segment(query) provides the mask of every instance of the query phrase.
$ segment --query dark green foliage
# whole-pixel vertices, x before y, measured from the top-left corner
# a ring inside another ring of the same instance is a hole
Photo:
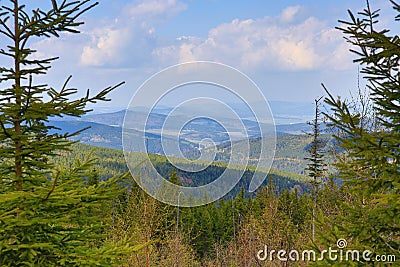
[[[174,169],[169,176],[169,181],[174,184],[179,185],[181,185],[179,179],[178,175],[176,170]]]
[[[321,182],[324,175],[326,165],[324,159],[324,148],[326,144],[325,140],[321,138],[321,131],[320,118],[321,114],[320,109],[320,101],[322,98],[315,99],[315,115],[314,119],[310,124],[314,130],[308,134],[312,139],[311,143],[307,151],[310,154],[305,158],[308,162],[306,169],[311,179],[313,204],[312,211],[313,216],[312,223],[312,238],[314,241],[315,235],[315,214],[317,207],[316,201],[318,192],[318,187]]]
[[[70,158],[76,158],[83,159],[89,152],[93,150],[93,156],[99,159],[96,169],[99,173],[100,180],[107,180],[108,178],[128,171],[122,151],[106,148],[94,147],[79,143],[73,145],[73,150],[60,157],[55,157],[54,160],[59,164],[66,166],[71,165]],[[172,164],[168,163],[164,156],[156,155],[149,155],[157,171],[164,177],[168,177],[176,171],[178,182],[185,186],[196,186],[206,184],[218,177],[226,168],[224,163],[216,163],[211,165],[203,171],[194,173],[177,170]],[[271,170],[270,175],[273,179],[277,187],[279,192],[286,188],[298,187],[303,192],[309,190],[307,183],[307,177],[293,173]],[[229,199],[233,196],[235,196],[240,192],[242,187],[247,189],[252,173],[252,167],[249,167],[242,179],[226,198]],[[250,194],[245,190],[245,197],[249,197]],[[264,184],[265,186],[268,182],[268,177]],[[180,160],[175,158],[174,161]]]
[[[310,124],[314,130],[308,134],[312,139],[311,143],[307,151],[310,154],[305,159],[310,162],[307,165],[306,170],[308,174],[313,180],[314,187],[318,183],[323,176],[323,172],[325,171],[324,152],[324,148],[326,144],[326,140],[322,139],[321,134],[321,128],[320,123],[321,119],[320,104],[321,97],[320,99],[315,99],[315,118]]]
[[[194,249],[198,252],[199,256],[202,257],[208,254],[212,251],[212,246],[214,242],[214,231],[213,233],[214,220],[210,212],[210,206],[202,206],[195,209],[195,226],[192,230],[190,234],[193,238]]]
[[[0,266],[77,266],[100,265],[107,266],[117,263],[122,254],[135,249],[116,242],[106,241],[104,220],[101,208],[105,201],[113,198],[119,190],[116,182],[121,178],[112,178],[106,182],[97,180],[97,173],[91,171],[95,162],[89,154],[81,160],[73,160],[68,167],[56,164],[52,159],[55,155],[63,155],[73,144],[68,138],[77,135],[81,130],[71,133],[59,134],[47,122],[51,117],[80,116],[87,113],[86,104],[107,101],[106,95],[116,87],[109,87],[90,97],[89,90],[84,97],[70,100],[78,90],[68,86],[70,76],[59,91],[45,84],[36,84],[37,77],[46,74],[55,58],[38,58],[35,50],[28,48],[32,41],[52,37],[57,37],[64,32],[77,33],[77,29],[83,22],[78,21],[79,17],[97,4],[89,1],[48,1],[48,10],[36,9],[30,12],[18,0],[1,1],[0,14],[0,36],[8,46],[0,49],[1,62],[11,64],[0,66],[0,155]]]
[[[243,183],[235,188],[226,198],[206,206],[191,208],[179,207],[179,219],[177,207],[171,207],[154,200],[140,189],[136,183],[132,182],[126,185],[130,188],[129,196],[125,193],[121,196],[116,213],[118,220],[128,229],[138,229],[139,225],[147,224],[147,229],[151,232],[150,239],[158,249],[162,249],[170,237],[175,235],[176,231],[183,233],[185,242],[192,247],[198,258],[203,259],[216,257],[216,246],[224,247],[237,238],[241,229],[248,221],[250,217],[255,217],[263,223],[261,214],[264,208],[268,203],[260,192],[252,195],[248,194]],[[289,200],[279,200],[282,219],[289,221],[294,232],[299,232],[307,229],[307,221],[309,217],[309,208],[307,200],[307,195],[293,188],[307,191],[306,182],[294,181],[292,174],[273,171],[269,176],[266,181],[273,190],[271,194],[277,199],[281,191],[287,192],[290,196]],[[96,169],[100,174],[100,180],[106,180],[113,175],[127,171],[122,151],[105,148],[93,147],[77,143],[65,157],[56,157],[55,161],[69,167],[68,158],[84,158],[84,155],[93,150],[93,155],[99,159]],[[206,172],[200,174],[177,171],[171,164],[167,163],[165,157],[156,155],[150,155],[153,162],[162,175],[176,181],[184,183],[195,181],[186,185],[194,186],[198,183],[204,184],[203,179],[211,179],[222,172],[225,168],[219,164],[215,165]],[[143,237],[147,230],[138,230],[142,235],[141,242],[148,242]],[[146,205],[150,212],[147,219],[143,212]],[[129,235],[138,235],[137,231]],[[177,218],[180,223],[177,228]],[[273,182],[277,186],[272,186]]]
[[[88,178],[87,185],[90,186],[97,186],[99,183],[99,173],[95,170],[97,169],[93,168],[90,173]]]
[[[299,195],[296,189],[291,192],[289,190],[285,190],[279,195],[278,202],[278,209],[286,216],[286,220],[290,220],[294,227],[296,227],[299,231],[308,229],[306,222],[309,218],[310,211],[308,210],[309,202],[308,204],[309,199],[305,194]]]
[[[372,111],[368,114],[361,112],[359,106],[365,103],[359,103],[353,104],[333,97],[327,90],[329,96],[325,101],[331,108],[331,113],[327,115],[332,125],[341,131],[335,137],[340,143],[345,152],[338,156],[337,160],[338,176],[344,180],[341,207],[341,211],[335,214],[330,214],[329,220],[335,222],[330,230],[321,233],[321,239],[328,243],[333,244],[338,237],[345,238],[349,241],[349,248],[363,250],[367,249],[373,252],[373,255],[380,254],[396,255],[396,258],[400,258],[400,197],[399,189],[400,179],[400,148],[399,144],[400,136],[400,81],[399,77],[400,51],[400,43],[398,35],[391,35],[389,30],[377,30],[379,11],[372,11],[368,2],[366,8],[356,15],[349,11],[349,21],[339,21],[343,24],[340,29],[344,34],[348,42],[354,46],[352,50],[358,58],[354,61],[362,66],[362,72],[367,80],[371,96]],[[394,9],[399,12],[399,7],[396,3],[392,2]]]

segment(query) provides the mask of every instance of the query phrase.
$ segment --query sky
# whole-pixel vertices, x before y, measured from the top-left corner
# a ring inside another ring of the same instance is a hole
[[[335,27],[340,26],[339,19],[348,19],[347,9],[359,12],[365,5],[365,1],[323,1],[319,0],[291,1],[251,0],[247,1],[227,0],[100,0],[100,4],[80,18],[86,23],[80,27],[81,34],[63,34],[60,38],[40,39],[32,41],[32,46],[38,50],[37,57],[60,56],[46,77],[38,78],[56,88],[60,88],[68,75],[73,75],[70,86],[79,88],[79,92],[83,94],[89,87],[94,93],[105,87],[125,81],[124,85],[110,94],[112,101],[99,106],[126,107],[135,91],[150,77],[164,68],[181,63],[200,60],[218,62],[234,67],[248,76],[258,85],[267,100],[312,103],[315,98],[325,95],[320,83],[325,84],[333,94],[345,97],[357,89],[358,66],[351,62],[354,57],[349,51],[349,46]],[[373,9],[382,8],[381,27],[388,27],[398,32],[399,28],[393,21],[394,14],[388,1],[370,1]]]

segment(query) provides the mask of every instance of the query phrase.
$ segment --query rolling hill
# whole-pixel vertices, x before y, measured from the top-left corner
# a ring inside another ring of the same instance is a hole
[[[59,120],[51,120],[50,124],[61,129],[60,133],[74,132],[86,127],[91,127],[74,138],[86,144],[122,150],[122,127],[124,120],[125,110],[115,112],[87,115],[80,118],[66,118]],[[214,121],[206,118],[199,118],[182,128],[180,133],[164,129],[163,138],[166,145],[174,144],[179,133],[179,146],[184,156],[197,159],[200,155],[199,149],[200,141],[206,138],[211,139],[217,145],[218,151],[215,160],[223,162],[228,162],[230,155],[230,145],[229,136],[221,125]],[[310,131],[310,126],[306,123],[297,123],[295,124],[288,124],[276,125],[277,139],[276,151],[273,165],[273,169],[303,174],[307,163],[304,159],[307,155],[306,149],[312,139],[303,133]],[[153,154],[165,154],[161,141],[161,129],[167,117],[165,114],[151,113],[147,122],[146,141],[147,150]],[[143,130],[136,125],[143,125],[148,116],[139,108],[129,113],[130,122],[126,134],[132,144],[131,151],[144,152],[143,146],[137,145],[143,142]],[[250,159],[250,164],[256,164],[260,145],[260,134],[257,122],[244,119],[245,127],[250,131]],[[179,114],[172,119],[172,127],[179,127],[178,123],[187,119],[183,114]],[[243,146],[239,136],[236,140],[232,140],[234,146]],[[171,156],[180,156],[179,152],[170,152]],[[236,127],[237,122],[228,122],[231,127]],[[323,131],[327,128],[322,126]]]

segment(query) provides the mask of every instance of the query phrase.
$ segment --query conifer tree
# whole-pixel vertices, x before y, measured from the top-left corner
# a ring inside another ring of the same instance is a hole
[[[179,179],[176,169],[174,169],[169,176],[169,181],[174,184],[177,185],[181,185]]]
[[[305,170],[308,171],[308,175],[312,178],[311,185],[312,183],[312,191],[313,205],[312,212],[313,216],[312,221],[312,238],[314,241],[315,233],[315,210],[317,209],[316,205],[317,193],[318,186],[321,181],[326,166],[324,160],[324,154],[323,150],[325,146],[325,141],[321,139],[321,133],[320,118],[321,114],[320,107],[320,101],[322,98],[315,99],[315,116],[312,122],[309,123],[313,128],[311,133],[307,134],[312,137],[312,141],[307,151],[310,155],[304,159],[309,161]]]
[[[30,11],[17,0],[1,1],[0,14],[0,37],[8,46],[0,48],[1,65],[0,70],[0,221],[0,266],[71,266],[112,265],[128,251],[133,249],[120,245],[124,242],[113,244],[105,240],[105,228],[98,213],[93,211],[98,210],[104,201],[112,198],[117,189],[116,185],[117,177],[105,182],[100,182],[96,185],[86,185],[87,179],[93,175],[89,172],[94,163],[93,159],[77,160],[73,167],[56,166],[52,160],[55,155],[69,149],[73,142],[67,140],[80,132],[63,134],[52,133],[53,127],[49,126],[48,121],[51,117],[74,116],[82,116],[91,110],[86,109],[86,104],[101,101],[107,101],[106,95],[117,86],[111,86],[90,97],[89,92],[83,97],[70,100],[78,90],[68,86],[71,77],[67,78],[61,89],[57,90],[48,85],[36,83],[38,76],[45,76],[55,58],[41,58],[35,50],[29,47],[33,41],[52,37],[56,38],[64,32],[78,33],[78,28],[83,22],[78,21],[79,17],[97,4],[89,0],[77,1],[48,1],[48,10],[37,9]]]
[[[313,139],[307,151],[309,154],[309,156],[304,158],[310,162],[307,164],[306,170],[311,178],[313,179],[313,187],[316,187],[317,184],[323,176],[326,165],[324,161],[324,152],[323,150],[325,146],[326,141],[321,138],[321,119],[320,102],[321,98],[315,100],[315,116],[313,120],[308,124],[312,126],[312,132],[307,134]]]
[[[341,22],[343,26],[339,28],[344,34],[346,39],[353,47],[352,52],[357,56],[355,62],[360,64],[370,91],[373,113],[369,116],[374,116],[379,125],[364,122],[362,115],[346,101],[334,98],[326,89],[329,96],[325,101],[331,108],[331,114],[326,114],[329,118],[332,125],[345,134],[336,137],[345,152],[343,156],[339,157],[337,165],[339,178],[344,180],[343,186],[349,195],[343,203],[343,214],[338,215],[331,233],[321,233],[322,240],[328,240],[332,243],[338,238],[346,238],[348,242],[348,249],[352,248],[362,251],[368,249],[374,253],[371,258],[377,254],[395,255],[398,260],[400,256],[400,200],[399,186],[400,182],[400,103],[400,75],[399,71],[400,57],[400,39],[398,35],[392,35],[388,29],[377,30],[379,11],[372,11],[367,0],[366,8],[356,15],[349,11],[350,20]],[[400,5],[391,0],[393,8],[398,14],[395,19],[400,20]]]

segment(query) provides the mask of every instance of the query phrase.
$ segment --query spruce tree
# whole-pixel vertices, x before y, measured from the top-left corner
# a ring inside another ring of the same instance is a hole
[[[78,33],[78,28],[83,22],[78,21],[79,17],[97,4],[89,1],[48,1],[48,10],[37,9],[30,11],[19,0],[1,1],[0,16],[0,34],[3,42],[7,42],[7,46],[0,48],[1,65],[0,70],[0,219],[0,266],[72,266],[111,265],[132,249],[117,243],[108,242],[104,235],[106,228],[98,211],[105,200],[112,198],[117,189],[116,182],[118,178],[92,185],[87,185],[87,178],[94,176],[90,171],[95,162],[91,159],[76,161],[73,167],[64,168],[53,163],[52,157],[69,149],[73,143],[68,139],[80,132],[63,134],[53,133],[56,129],[49,125],[49,119],[55,117],[84,115],[91,110],[86,109],[86,104],[101,101],[107,101],[106,95],[117,86],[110,86],[93,96],[88,93],[83,97],[70,100],[78,91],[68,86],[71,77],[67,78],[61,89],[57,90],[48,85],[36,83],[38,76],[45,76],[55,58],[40,58],[39,53],[28,46],[34,41],[50,38],[56,38],[64,32]]]
[[[317,198],[317,192],[319,184],[324,175],[326,165],[324,161],[324,149],[326,142],[321,138],[321,134],[320,117],[321,116],[320,105],[321,98],[315,100],[315,116],[312,122],[308,124],[312,126],[312,132],[307,134],[312,137],[312,141],[309,148],[307,150],[309,156],[304,159],[310,162],[307,165],[306,170],[310,178],[312,178],[311,184],[312,186],[312,196],[313,200],[312,215],[313,215],[312,222],[312,238],[314,241],[315,235],[315,217],[317,206],[316,202]]]
[[[324,161],[324,149],[326,141],[321,138],[321,119],[320,102],[321,98],[315,100],[315,116],[313,120],[308,124],[312,126],[312,132],[307,134],[312,138],[311,143],[307,150],[309,156],[304,159],[310,162],[307,164],[306,171],[308,171],[308,175],[313,179],[312,184],[313,182],[313,188],[316,188],[322,177],[323,177],[326,165]]]
[[[369,116],[375,116],[374,120],[366,119],[377,123],[365,123],[364,116],[347,102],[333,97],[327,90],[329,95],[325,102],[330,106],[331,111],[328,116],[332,126],[340,130],[343,134],[335,136],[344,152],[339,158],[336,166],[338,170],[338,177],[343,180],[343,188],[348,194],[342,203],[343,213],[337,215],[331,232],[320,233],[322,240],[328,240],[332,245],[338,237],[348,239],[348,249],[369,250],[374,253],[371,257],[378,254],[395,255],[398,260],[400,256],[400,195],[399,191],[400,177],[400,102],[400,75],[399,71],[400,59],[400,39],[398,35],[392,35],[388,29],[378,30],[378,23],[379,11],[372,11],[367,0],[366,8],[356,15],[349,11],[350,20],[341,22],[343,27],[339,28],[344,34],[346,39],[353,47],[352,51],[356,56],[355,62],[360,64],[370,91],[373,111]],[[391,0],[394,9],[398,14],[396,20],[400,20],[400,6]]]

